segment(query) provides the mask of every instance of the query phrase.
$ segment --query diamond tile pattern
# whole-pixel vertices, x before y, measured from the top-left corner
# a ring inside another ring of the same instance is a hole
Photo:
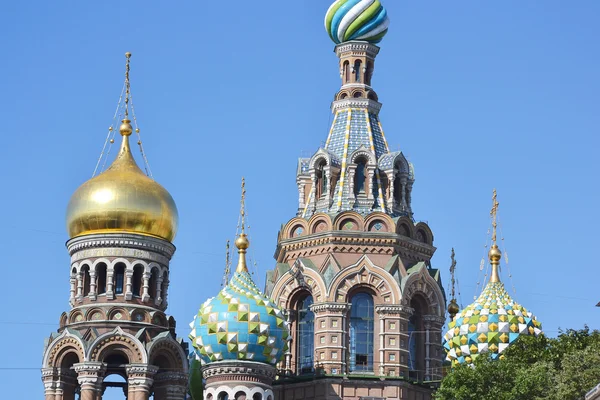
[[[289,336],[289,328],[281,310],[259,290],[252,280],[249,274],[245,272],[236,272],[229,283],[217,296],[206,301],[202,306],[190,325],[192,330],[189,336],[192,342],[197,358],[201,360],[202,364],[225,360],[246,360],[267,363],[275,366],[287,349],[287,340]]]
[[[454,365],[462,363],[471,364],[481,353],[491,353],[492,358],[496,359],[500,357],[502,352],[521,335],[532,335],[536,336],[542,333],[541,324],[530,311],[515,302],[506,291],[503,283],[498,282],[488,284],[478,299],[455,316],[454,320],[449,323],[449,328],[443,339],[443,345],[447,355],[446,359]]]

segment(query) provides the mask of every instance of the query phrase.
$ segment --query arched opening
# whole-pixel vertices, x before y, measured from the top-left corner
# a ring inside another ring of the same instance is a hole
[[[316,198],[319,199],[326,193],[327,189],[327,177],[325,172],[326,160],[322,158],[319,162],[316,167]]]
[[[360,60],[356,60],[354,64],[354,69],[355,81],[356,83],[360,83],[361,81],[361,73],[362,73],[361,69],[362,65],[362,61]]]
[[[252,400],[262,400],[263,398],[262,394],[260,393],[255,393],[253,396]]]
[[[224,391],[223,391],[219,393],[217,397],[217,400],[229,400],[229,395]]]
[[[314,355],[314,314],[310,308],[313,303],[313,298],[309,293],[297,303],[297,309],[296,307],[298,321],[296,331],[296,348],[298,371],[299,374],[303,374],[312,373],[314,370],[313,353]]]
[[[354,93],[353,97],[356,98],[362,98],[363,96],[362,92],[360,91],[358,91]]]
[[[425,232],[424,230],[420,229],[417,231],[416,238],[419,242],[428,244],[429,243],[428,236]]]
[[[366,183],[367,173],[366,168],[367,160],[363,157],[361,157],[356,160],[356,169],[354,177],[354,193],[356,196],[360,194],[365,194],[366,190]]]
[[[125,276],[125,271],[126,267],[125,264],[121,263],[117,263],[114,268],[114,291],[116,295],[118,295],[123,294],[124,290]]]
[[[83,296],[88,296],[90,293],[90,285],[91,281],[90,276],[90,269],[88,265],[84,265],[81,269],[82,280],[83,290]]]
[[[371,85],[371,81],[373,72],[373,62],[369,61],[367,63],[365,75],[365,84],[370,85]]]
[[[374,339],[374,302],[371,294],[360,292],[353,296],[351,301],[350,332],[349,336],[350,356],[350,371],[373,371]]]
[[[340,99],[346,99],[348,96],[349,95],[345,92],[341,94]]]
[[[80,392],[80,387],[77,381],[76,374],[72,367],[81,361],[78,355],[75,351],[71,351],[65,354],[60,363],[61,376],[72,378],[62,382],[63,396],[62,398],[65,400],[74,400],[76,395]]]
[[[270,394],[267,398],[267,400],[273,400],[273,398]]]
[[[398,233],[403,236],[410,237],[410,230],[408,226],[404,223],[401,223],[399,227]]]
[[[133,296],[137,296],[138,297],[142,295],[143,279],[143,275],[144,267],[139,264],[134,266],[134,272],[132,278],[132,292]]]
[[[164,271],[163,273],[161,287],[161,296],[163,300],[167,298],[168,280],[168,275],[167,271]]]
[[[103,385],[105,389],[105,393],[102,399],[126,399],[128,391],[126,365],[130,364],[128,357],[120,351],[113,351],[104,357],[103,361],[107,366]]]
[[[158,273],[158,269],[159,268],[155,267],[151,269],[151,275],[149,281],[149,295],[152,300],[155,300],[157,295],[157,287]]]
[[[246,393],[242,391],[238,391],[235,395],[234,399],[237,400],[246,400]]]
[[[96,265],[97,286],[97,293],[100,294],[104,294],[106,293],[107,281],[107,265],[104,263],[100,263]]]
[[[343,78],[344,82],[343,83],[345,84],[349,83],[350,79],[350,69],[349,62],[347,59],[343,64]]]
[[[414,310],[412,315],[409,319],[408,325],[409,339],[409,377],[413,379],[422,380],[424,375],[425,357],[425,330],[423,320],[424,315],[426,315],[427,307],[427,302],[422,296],[416,295],[411,300],[410,307]]]
[[[212,394],[208,394],[206,399],[208,400],[212,400],[213,399],[213,395]]]

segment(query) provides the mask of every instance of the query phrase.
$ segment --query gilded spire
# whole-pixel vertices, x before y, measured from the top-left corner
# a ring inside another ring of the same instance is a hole
[[[132,134],[133,130],[131,123],[128,117],[129,113],[130,87],[130,81],[129,77],[131,52],[128,52],[125,54],[126,58],[125,86],[126,87],[125,106],[125,115],[119,130],[121,135],[123,136],[122,150],[126,148],[129,152],[129,144],[126,138]]]
[[[489,252],[489,256],[490,262],[492,266],[492,271],[490,279],[490,282],[500,282],[499,269],[500,261],[502,254],[498,247],[497,242],[497,216],[498,208],[499,204],[497,200],[497,193],[495,188],[493,194],[493,204],[490,213],[492,220],[492,225],[493,229],[492,236],[492,244],[491,248]]]
[[[221,287],[223,287],[228,284],[227,283],[229,279],[230,273],[231,262],[230,259],[230,242],[231,241],[227,240],[226,247],[226,263],[225,270]]]
[[[455,316],[460,310],[456,301],[455,294],[455,282],[456,284],[455,275],[456,264],[455,253],[454,248],[452,248],[451,255],[451,264],[450,268],[451,280],[451,298],[450,302],[448,306],[448,310],[451,320],[453,320]]]
[[[241,232],[235,242],[236,247],[238,248],[239,258],[237,267],[235,272],[249,272],[247,267],[246,258],[246,253],[249,246],[249,241],[245,232],[245,197],[246,193],[245,186],[245,180],[246,179],[242,178],[242,183],[241,188],[242,190],[240,206],[241,226]]]

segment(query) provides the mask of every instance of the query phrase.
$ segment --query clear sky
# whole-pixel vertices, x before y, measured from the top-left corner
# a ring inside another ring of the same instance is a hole
[[[297,212],[296,158],[312,154],[326,138],[331,117],[329,105],[340,83],[334,49],[321,23],[331,0],[277,1],[249,1],[5,2],[0,30],[0,83],[3,137],[0,153],[0,209],[5,211],[1,233],[3,286],[0,340],[0,387],[7,399],[42,399],[43,388],[39,371],[45,338],[58,327],[60,313],[69,309],[69,258],[66,249],[65,209],[72,191],[91,176],[122,87],[125,51],[132,51],[132,90],[146,151],[156,180],[171,192],[179,207],[180,227],[175,243],[178,249],[171,265],[170,313],[178,320],[178,335],[188,337],[187,325],[203,301],[219,292],[223,268],[225,240],[234,238],[238,216],[240,178],[246,175],[253,259],[257,262],[256,280],[262,287],[266,270],[273,267],[277,232]],[[435,2],[386,0],[392,24],[377,61],[373,84],[384,106],[380,117],[391,148],[403,150],[417,169],[412,201],[416,219],[427,221],[435,234],[433,266],[441,270],[447,288],[450,248],[456,248],[462,305],[473,300],[488,227],[492,188],[498,188],[501,221],[516,292],[513,297],[536,314],[551,337],[561,328],[600,327],[599,271],[594,255],[600,247],[598,197],[600,102],[599,2],[592,0],[569,2],[554,0],[487,2],[471,1]],[[121,398],[114,391],[106,400]],[[506,270],[502,278],[511,287]]]

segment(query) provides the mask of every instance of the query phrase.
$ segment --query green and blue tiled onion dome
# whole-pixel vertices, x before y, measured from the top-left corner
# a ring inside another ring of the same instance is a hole
[[[245,255],[249,242],[246,236],[243,232],[235,242],[239,252],[239,260],[237,269],[227,286],[225,286],[216,297],[206,300],[190,325],[192,329],[190,336],[196,355],[203,365],[219,361],[234,360],[254,361],[274,365],[280,360],[287,349],[287,341],[289,334],[289,327],[281,310],[259,290],[253,281],[247,269]]]
[[[330,7],[327,12],[325,19],[325,27],[331,39],[337,44],[354,40],[376,43],[380,42],[387,33],[389,25],[389,20],[386,9],[382,5],[380,0],[336,0]]]
[[[521,336],[526,335],[538,336],[542,333],[541,324],[531,312],[514,301],[507,292],[503,283],[499,280],[498,270],[501,254],[495,242],[490,251],[490,258],[492,266],[492,277],[477,300],[458,313],[448,326],[448,330],[443,339],[443,345],[447,354],[447,360],[454,365],[466,363],[471,365],[475,359],[482,354],[489,355],[494,359],[502,358],[502,352]]]

